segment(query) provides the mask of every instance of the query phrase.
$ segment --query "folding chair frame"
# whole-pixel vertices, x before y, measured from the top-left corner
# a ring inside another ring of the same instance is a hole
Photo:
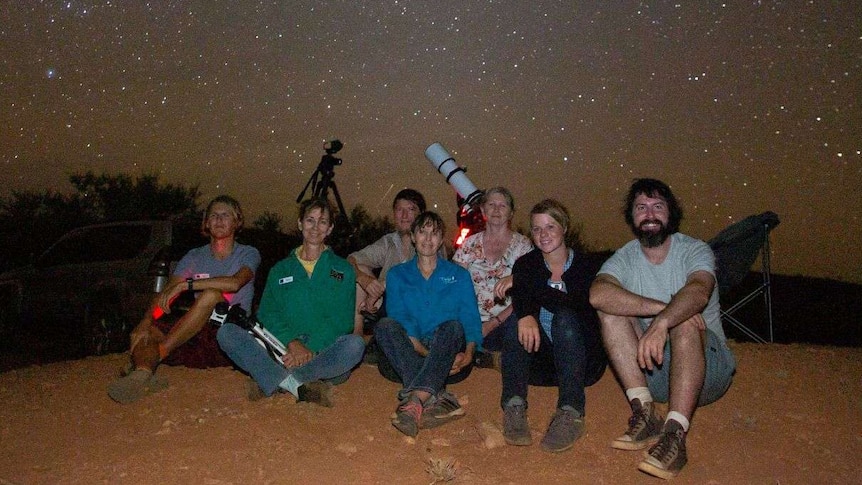
[[[732,306],[725,310],[721,310],[721,318],[734,326],[747,336],[756,342],[761,343],[770,343],[774,341],[771,283],[770,252],[769,236],[770,230],[769,224],[764,224],[764,242],[761,249],[762,275],[762,283],[754,290]],[[762,294],[763,294],[767,317],[769,337],[768,341],[738,320],[733,314],[741,308]]]

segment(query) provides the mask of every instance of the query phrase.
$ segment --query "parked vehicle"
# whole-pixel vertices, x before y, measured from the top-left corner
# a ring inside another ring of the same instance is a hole
[[[129,332],[136,325],[152,298],[158,273],[168,274],[180,257],[191,248],[205,243],[196,224],[183,224],[166,221],[132,221],[86,226],[72,231],[63,236],[30,265],[0,274],[0,298],[5,308],[0,314],[0,337],[5,341],[19,341],[51,360],[117,352],[127,349]]]

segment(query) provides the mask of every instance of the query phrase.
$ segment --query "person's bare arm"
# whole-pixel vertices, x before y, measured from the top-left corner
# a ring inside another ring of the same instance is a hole
[[[235,293],[254,278],[254,272],[249,268],[244,266],[232,275],[193,280],[192,287],[194,291],[199,291],[209,289],[215,289],[225,293]],[[165,288],[159,296],[159,307],[166,313],[170,313],[170,304],[176,296],[188,289],[188,283],[183,279],[172,276]]]
[[[590,289],[590,304],[597,310],[610,315],[648,317],[658,315],[667,305],[663,302],[638,295],[624,288],[617,279],[607,274],[599,274],[594,280]]]
[[[663,362],[664,347],[670,330],[680,324],[687,323],[694,325],[701,331],[705,330],[705,323],[701,314],[708,302],[714,287],[715,281],[713,275],[706,271],[697,271],[690,275],[685,285],[674,295],[664,309],[656,315],[649,327],[639,341],[638,350],[638,362],[642,368],[652,369],[652,362],[659,364]]]
[[[472,362],[474,357],[476,344],[473,342],[469,342],[466,346],[465,351],[457,353],[453,362],[453,364],[449,374],[452,375],[456,374],[462,370],[466,366]]]
[[[353,267],[356,273],[356,281],[367,294],[366,301],[376,302],[382,296],[385,291],[385,285],[374,276],[365,265],[359,264],[353,256],[348,256],[347,260]]]
[[[687,320],[693,316],[702,313],[708,303],[715,285],[715,280],[712,274],[706,271],[696,271],[689,276],[685,285],[677,293],[672,296],[671,300],[661,312],[654,319],[653,323],[658,322],[669,329]]]
[[[240,290],[243,286],[251,281],[254,277],[254,272],[249,268],[244,266],[232,275],[207,278],[193,281],[193,287],[195,291],[207,289],[215,289],[225,293],[234,293]]]
[[[292,340],[287,345],[287,353],[282,357],[282,361],[287,368],[299,367],[309,362],[313,358],[314,354],[303,344],[297,340]]]
[[[535,317],[531,315],[528,315],[518,320],[518,337],[519,341],[526,351],[531,353],[539,350],[541,340],[539,327],[539,323]]]

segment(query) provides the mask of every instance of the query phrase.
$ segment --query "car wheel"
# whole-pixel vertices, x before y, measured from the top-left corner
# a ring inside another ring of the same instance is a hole
[[[84,335],[83,350],[86,355],[102,355],[127,350],[129,343],[129,335],[132,329],[131,323],[123,313],[120,299],[113,294],[101,294],[94,297],[87,306],[86,311],[84,328],[82,334]]]

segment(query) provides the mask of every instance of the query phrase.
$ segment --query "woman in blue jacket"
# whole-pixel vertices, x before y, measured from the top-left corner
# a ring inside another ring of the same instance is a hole
[[[442,245],[446,226],[439,215],[433,212],[424,212],[415,219],[411,228],[411,238],[416,250],[416,256],[411,260],[391,268],[387,277],[386,317],[375,326],[375,339],[401,379],[403,387],[399,394],[400,401],[392,424],[400,431],[409,436],[417,436],[419,428],[430,428],[463,416],[464,412],[453,395],[445,391],[445,384],[460,381],[470,373],[475,352],[482,342],[482,330],[478,307],[469,271],[440,257],[438,251]]]

